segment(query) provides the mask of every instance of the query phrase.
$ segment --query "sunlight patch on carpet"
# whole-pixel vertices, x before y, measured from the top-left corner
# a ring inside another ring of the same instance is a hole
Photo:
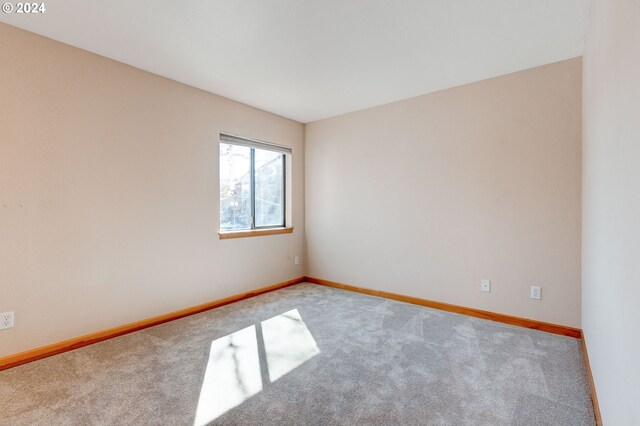
[[[266,387],[321,352],[296,308],[287,312],[220,338],[213,341],[200,393],[194,422],[194,426],[204,426],[261,391]],[[266,384],[262,377],[269,379]]]
[[[270,381],[274,382],[302,364],[320,352],[316,342],[301,317],[297,309],[295,309],[262,322],[262,330],[264,341]]]

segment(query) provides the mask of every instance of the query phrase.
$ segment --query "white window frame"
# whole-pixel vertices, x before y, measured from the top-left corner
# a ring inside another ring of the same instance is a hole
[[[257,234],[262,231],[266,231],[274,229],[283,229],[292,230],[292,228],[287,228],[288,222],[288,209],[287,209],[289,198],[288,194],[289,190],[287,171],[292,152],[291,148],[259,140],[239,136],[227,133],[220,133],[219,144],[229,144],[239,146],[247,147],[251,149],[250,173],[251,189],[251,219],[250,228],[235,230],[219,230],[221,238],[225,235],[234,234],[239,234],[255,232]],[[255,149],[266,150],[283,154],[283,209],[282,211],[283,223],[276,225],[256,226],[255,219]],[[219,203],[219,213],[218,226],[220,228],[221,212]],[[220,192],[217,199],[220,203]]]

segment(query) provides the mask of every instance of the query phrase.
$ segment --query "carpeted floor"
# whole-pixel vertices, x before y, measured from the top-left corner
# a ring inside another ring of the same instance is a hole
[[[301,284],[12,369],[0,373],[0,425],[191,425],[218,424],[243,425],[349,424],[464,425],[595,425],[582,351],[578,340],[311,284]]]

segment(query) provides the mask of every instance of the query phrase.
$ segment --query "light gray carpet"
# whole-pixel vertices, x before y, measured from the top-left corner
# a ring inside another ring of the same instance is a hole
[[[0,373],[0,425],[167,425],[220,424],[242,425],[349,424],[508,425],[595,425],[581,346],[578,340],[311,284],[302,284],[8,370]]]

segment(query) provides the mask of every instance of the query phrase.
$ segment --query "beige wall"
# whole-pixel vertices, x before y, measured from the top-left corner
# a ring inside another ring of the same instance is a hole
[[[572,326],[580,326],[581,132],[581,58],[574,59],[309,124],[306,128],[306,237],[310,276]],[[529,298],[530,285],[542,286],[542,301]],[[480,293],[480,279],[492,280],[492,293]]]
[[[116,62],[0,23],[0,251],[0,311],[15,310],[16,328],[0,331],[0,356],[157,315],[303,275],[304,265],[294,265],[293,256],[302,255],[304,227],[303,172],[303,125],[136,69]],[[218,132],[223,131],[293,146],[293,218],[295,234],[222,241],[218,240]]]
[[[640,296],[640,2],[636,0],[593,0],[584,58],[584,96],[583,100],[584,122],[583,181],[583,326],[604,425],[640,425],[640,310],[639,306]]]

